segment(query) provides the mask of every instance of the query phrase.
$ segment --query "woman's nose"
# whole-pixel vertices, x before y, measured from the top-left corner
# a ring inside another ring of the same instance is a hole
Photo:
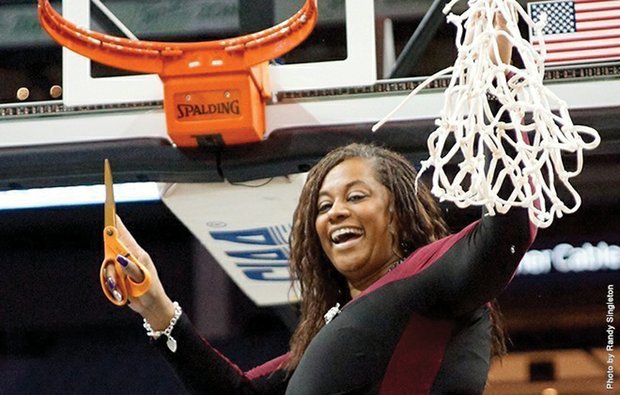
[[[333,204],[328,213],[328,217],[331,222],[336,221],[345,218],[350,214],[348,206],[345,202],[336,201]]]

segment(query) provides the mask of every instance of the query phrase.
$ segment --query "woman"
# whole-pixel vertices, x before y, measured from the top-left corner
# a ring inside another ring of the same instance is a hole
[[[509,281],[534,236],[525,210],[512,210],[506,215],[488,216],[449,237],[438,207],[427,188],[421,185],[415,190],[415,171],[403,156],[379,147],[355,144],[332,151],[310,171],[295,213],[291,238],[291,271],[300,281],[303,304],[301,321],[292,339],[290,353],[244,374],[200,338],[185,315],[181,315],[171,333],[177,344],[176,352],[171,351],[165,335],[155,342],[189,388],[197,392],[219,393],[310,394],[355,393],[481,393],[485,384],[491,353],[491,328],[493,324],[487,303],[498,295]],[[164,291],[151,260],[119,222],[119,229],[123,242],[153,274],[152,290],[142,298],[131,299],[131,308],[141,314],[154,330],[164,331],[175,314],[173,304]],[[323,315],[337,303],[344,306],[326,325]],[[140,281],[140,271],[130,261],[125,269],[135,280]]]

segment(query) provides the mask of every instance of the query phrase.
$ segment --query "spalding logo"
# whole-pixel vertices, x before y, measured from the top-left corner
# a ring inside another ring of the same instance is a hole
[[[202,104],[177,104],[177,119],[181,119],[209,115],[226,115],[231,114],[236,115],[240,115],[239,100],[234,100],[225,102]]]

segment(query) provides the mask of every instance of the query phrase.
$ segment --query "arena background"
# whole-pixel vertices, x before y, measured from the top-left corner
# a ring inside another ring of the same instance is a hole
[[[99,289],[97,268],[102,257],[102,206],[94,204],[1,210],[0,232],[0,394],[50,393],[183,393],[183,389],[158,353],[150,347],[139,318],[128,309],[120,309],[107,302]],[[509,337],[509,355],[492,368],[487,394],[571,394],[604,393],[609,369],[607,346],[610,338],[606,318],[618,318],[607,299],[620,281],[620,176],[620,125],[617,108],[601,108],[578,112],[581,121],[599,128],[604,141],[597,150],[586,155],[584,172],[574,181],[584,200],[580,211],[555,221],[551,227],[540,231],[531,256],[551,265],[540,273],[518,274],[500,298]],[[292,306],[258,307],[246,297],[182,223],[159,200],[118,204],[117,210],[136,237],[154,259],[165,287],[211,342],[242,368],[250,368],[287,350],[287,341],[297,320]],[[60,48],[39,31],[34,2],[11,0],[0,3],[0,102],[3,108],[50,100],[49,87],[62,84]],[[30,187],[32,183],[47,184],[40,174],[47,174],[48,186],[68,183],[61,163],[55,171],[40,165],[56,154],[47,147],[20,149],[0,149],[0,185],[6,190]],[[378,74],[383,75],[382,27],[388,17],[392,21],[396,54],[401,52],[431,5],[431,1],[375,0]],[[219,33],[224,36],[259,30],[274,22],[274,1],[239,1],[231,8],[219,1],[203,2],[218,16],[235,14],[233,27],[222,27]],[[426,76],[454,62],[453,31],[446,24],[438,24],[429,44],[405,72],[406,76]],[[327,60],[345,58],[343,22],[336,19],[319,25],[311,38],[282,62],[297,62],[312,51]],[[175,26],[174,11],[163,1],[150,1],[149,15],[152,26],[165,26],[161,30],[138,32],[142,38],[169,40],[205,40],[214,38],[212,29],[202,32],[199,21],[187,21],[188,30],[169,33],[166,26]],[[453,229],[459,229],[479,216],[479,209],[460,210],[444,204],[445,215]],[[82,151],[72,159],[71,152],[62,154],[75,168],[91,159]],[[30,96],[22,102],[16,99],[18,89],[28,87]],[[93,73],[107,75],[119,72],[98,65]],[[132,0],[108,1],[120,8],[131,6]],[[406,152],[411,158],[421,158],[424,154],[423,148]],[[342,7],[335,1],[325,1],[323,7]],[[130,152],[133,147],[120,147],[118,153]],[[317,157],[330,146],[318,147]],[[260,6],[264,13],[247,11]],[[174,163],[174,156],[163,158]]]

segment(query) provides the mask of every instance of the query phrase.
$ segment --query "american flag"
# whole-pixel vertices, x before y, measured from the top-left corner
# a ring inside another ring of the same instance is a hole
[[[528,3],[528,11],[531,18],[536,22],[543,11],[547,16],[547,24],[543,30],[543,37],[547,53],[545,64],[556,65],[571,63],[589,63],[620,59],[620,0],[573,0],[571,1],[552,1],[532,2]],[[530,41],[535,48],[539,47],[539,40],[530,29]]]

